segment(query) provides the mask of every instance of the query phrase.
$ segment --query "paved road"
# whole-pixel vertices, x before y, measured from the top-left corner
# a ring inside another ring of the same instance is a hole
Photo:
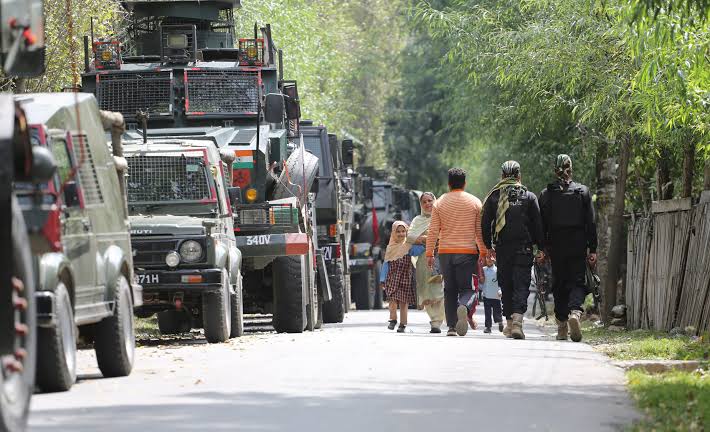
[[[508,340],[496,332],[489,336],[478,330],[461,339],[429,334],[426,316],[421,312],[412,312],[408,332],[402,335],[385,329],[386,311],[350,312],[343,324],[328,326],[325,330],[299,335],[256,334],[219,345],[196,344],[140,348],[133,375],[119,379],[102,379],[90,351],[80,352],[80,381],[69,393],[37,395],[32,400],[31,431],[151,431],[348,431],[369,432],[458,430],[613,431],[630,422],[636,415],[623,386],[624,374],[585,344],[559,343],[528,324],[526,341]]]

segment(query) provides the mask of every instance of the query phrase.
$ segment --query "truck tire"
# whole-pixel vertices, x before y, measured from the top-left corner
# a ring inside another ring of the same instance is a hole
[[[304,262],[309,255],[303,256],[283,256],[275,258],[272,267],[274,298],[273,313],[273,326],[278,333],[302,333],[307,323],[306,299],[304,297],[306,279],[303,275],[303,271],[308,269]]]
[[[165,335],[186,333],[190,331],[192,327],[192,323],[191,316],[184,310],[166,310],[157,313],[158,327],[161,335]]]
[[[209,343],[218,343],[227,341],[231,333],[231,295],[229,287],[229,275],[226,269],[222,269],[222,286],[220,290],[215,292],[207,292],[202,295],[203,309],[203,317],[204,333],[206,338]]]
[[[34,298],[35,280],[33,269],[32,256],[29,249],[29,242],[23,217],[14,195],[11,202],[12,212],[12,256],[11,273],[18,283],[12,283],[12,297],[19,301],[13,302],[15,311],[15,325],[26,325],[27,331],[26,336],[17,338],[15,342],[15,348],[23,350],[26,355],[23,360],[13,359],[21,364],[21,371],[15,372],[9,369],[0,370],[0,432],[17,432],[25,430],[31,397],[34,389],[36,361],[37,357],[36,346],[36,318]],[[14,332],[14,329],[2,329],[3,335]],[[8,367],[4,364],[0,364],[3,369]],[[2,291],[8,287],[0,287]]]
[[[374,305],[375,293],[371,281],[371,276],[372,270],[368,269],[368,270],[355,273],[351,275],[353,294],[357,310],[368,310],[372,309]]]
[[[242,284],[240,280],[236,287],[234,294],[230,294],[231,316],[231,330],[230,337],[234,338],[243,336],[244,332],[243,307],[243,299]]]
[[[114,296],[115,302],[113,315],[104,319],[96,324],[96,332],[94,344],[98,366],[104,377],[113,377],[128,376],[132,369],[135,356],[135,339],[132,301],[129,282],[122,273],[114,285]]]
[[[324,323],[339,323],[343,322],[344,316],[344,283],[341,263],[336,263],[335,270],[335,274],[330,279],[330,284],[332,297],[331,301],[325,302],[323,305],[323,317]]]
[[[382,261],[376,261],[375,264],[374,272],[371,272],[371,279],[370,283],[374,292],[374,296],[373,309],[378,310],[383,309],[383,297],[384,293],[379,284],[381,268],[382,268]]]
[[[60,392],[69,390],[76,380],[76,346],[77,332],[74,320],[73,310],[69,294],[65,284],[60,281],[55,289],[56,313],[56,326],[49,328],[38,327],[38,353],[37,384],[43,392]]]
[[[273,199],[280,199],[292,197],[299,197],[303,196],[303,190],[304,181],[309,192],[317,174],[319,163],[318,158],[312,154],[304,150],[297,149],[291,154],[286,162],[286,168],[281,174],[279,180],[274,189],[273,195]],[[303,154],[306,158],[301,158]]]

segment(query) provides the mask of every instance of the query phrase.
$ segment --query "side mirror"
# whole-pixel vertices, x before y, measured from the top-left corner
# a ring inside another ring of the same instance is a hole
[[[64,186],[64,204],[68,207],[76,207],[80,206],[80,202],[78,186],[75,181],[69,181]]]
[[[46,183],[51,179],[56,171],[56,165],[52,154],[50,150],[44,147],[36,146],[32,146],[32,155],[33,159],[32,161],[31,176],[33,183]]]
[[[363,178],[362,181],[362,193],[364,198],[367,199],[372,199],[373,197],[373,188],[372,179],[368,178]]]
[[[349,139],[342,140],[342,156],[343,164],[348,167],[353,166],[354,162],[354,145],[353,141]]]
[[[228,197],[229,195],[230,204],[232,207],[238,204],[240,204],[242,200],[241,196],[242,196],[240,187],[228,187],[227,189]]]
[[[0,21],[3,25],[0,29],[0,58],[6,76],[27,77],[36,77],[45,72],[45,43],[43,5],[43,0],[3,0],[0,4]]]
[[[310,192],[313,193],[317,194],[319,191],[320,177],[317,176],[314,180],[310,189]]]
[[[282,123],[284,119],[285,108],[284,101],[284,95],[275,93],[266,94],[264,110],[264,114],[265,120],[269,123]]]

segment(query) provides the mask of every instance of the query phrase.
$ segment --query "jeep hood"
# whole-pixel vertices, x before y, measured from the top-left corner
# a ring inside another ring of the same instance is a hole
[[[149,216],[137,215],[135,216],[130,216],[130,229],[131,235],[173,235],[177,236],[188,235],[205,235],[206,231],[201,222],[205,219],[187,216],[158,215],[154,216]]]

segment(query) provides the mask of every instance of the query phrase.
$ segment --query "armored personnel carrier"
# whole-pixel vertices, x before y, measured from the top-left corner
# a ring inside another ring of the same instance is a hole
[[[283,79],[282,56],[272,38],[270,26],[254,29],[254,33],[240,39],[234,34],[233,13],[241,5],[238,0],[189,0],[167,1],[127,0],[122,3],[130,14],[121,38],[96,38],[94,34],[85,38],[85,72],[82,78],[83,91],[94,92],[102,109],[122,112],[128,124],[127,139],[183,139],[208,141],[222,152],[231,152],[235,159],[224,174],[230,187],[238,188],[232,195],[234,225],[237,246],[241,252],[245,311],[272,314],[274,327],[281,332],[299,332],[317,327],[319,317],[315,259],[317,239],[313,232],[312,190],[318,164],[317,158],[303,149],[299,125],[300,109],[296,82]],[[328,301],[332,295],[326,291],[320,295]]]

